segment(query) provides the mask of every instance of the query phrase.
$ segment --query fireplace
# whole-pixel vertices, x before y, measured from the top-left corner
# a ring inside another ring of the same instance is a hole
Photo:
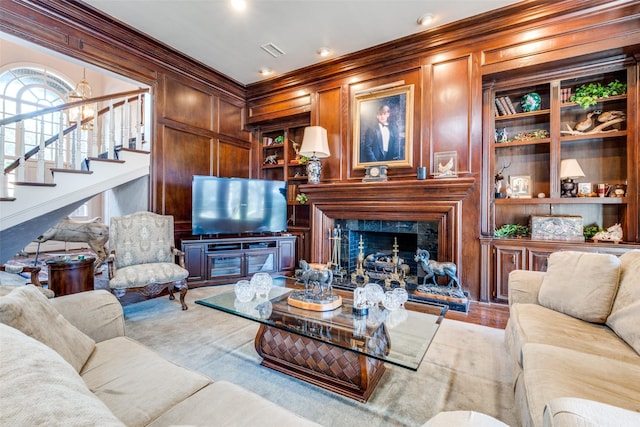
[[[340,239],[339,266],[351,274],[357,266],[357,258],[362,246],[362,250],[365,257],[371,255],[378,254],[392,256],[394,247],[398,250],[397,256],[402,260],[403,264],[408,266],[410,276],[423,275],[414,259],[417,248],[424,249],[434,254],[438,254],[438,221],[399,221],[379,220],[335,219],[334,224],[334,230],[339,230]]]
[[[359,239],[359,234],[367,231],[369,240],[397,238],[406,239],[405,233],[414,235],[408,243],[403,243],[406,260],[412,262],[412,271],[417,271],[413,256],[417,246],[424,245],[434,260],[454,262],[457,266],[459,274],[463,274],[462,240],[463,218],[462,204],[475,184],[475,178],[458,178],[454,179],[440,179],[391,181],[375,183],[349,182],[300,186],[300,191],[307,195],[311,206],[312,225],[311,236],[311,263],[325,263],[332,258],[331,235],[338,224],[350,242],[341,249],[343,261],[352,266],[353,239]]]

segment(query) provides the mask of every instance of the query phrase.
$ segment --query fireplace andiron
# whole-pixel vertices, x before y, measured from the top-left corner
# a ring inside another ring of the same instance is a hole
[[[300,290],[292,291],[288,298],[288,304],[294,307],[315,311],[328,311],[336,309],[342,305],[342,297],[333,293],[332,280],[333,282],[333,272],[329,269],[317,269],[313,268],[304,260],[300,260],[300,268],[295,273],[297,281],[304,283],[305,290]]]

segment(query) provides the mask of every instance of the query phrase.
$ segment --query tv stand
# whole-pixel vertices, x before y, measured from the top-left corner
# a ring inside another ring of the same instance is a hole
[[[189,272],[187,279],[190,287],[217,284],[230,283],[243,279],[248,279],[258,272],[265,272],[275,275],[291,275],[295,268],[295,259],[296,237],[291,235],[273,235],[271,236],[252,236],[217,238],[204,238],[200,236],[182,240],[181,245],[182,250],[185,254],[185,267]]]

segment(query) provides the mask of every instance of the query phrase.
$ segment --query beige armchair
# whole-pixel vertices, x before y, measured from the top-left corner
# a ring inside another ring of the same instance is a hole
[[[184,253],[174,247],[174,226],[173,217],[160,215],[150,212],[138,212],[127,216],[111,218],[110,227],[110,254],[108,260],[109,286],[116,297],[121,298],[129,291],[139,292],[146,296],[155,296],[168,287],[170,300],[175,299],[173,292],[174,287],[180,290],[180,300],[183,310],[187,309],[184,299],[188,289],[186,281],[189,272],[184,268]]]

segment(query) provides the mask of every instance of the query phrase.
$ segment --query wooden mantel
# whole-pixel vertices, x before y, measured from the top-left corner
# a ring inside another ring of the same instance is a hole
[[[311,262],[324,263],[330,258],[330,249],[329,238],[335,219],[357,219],[401,221],[438,221],[439,225],[438,260],[455,262],[461,272],[462,254],[462,202],[470,193],[476,181],[472,176],[463,178],[416,180],[377,182],[353,182],[310,185],[301,185],[298,190],[306,194],[311,205],[312,228],[311,233]]]

